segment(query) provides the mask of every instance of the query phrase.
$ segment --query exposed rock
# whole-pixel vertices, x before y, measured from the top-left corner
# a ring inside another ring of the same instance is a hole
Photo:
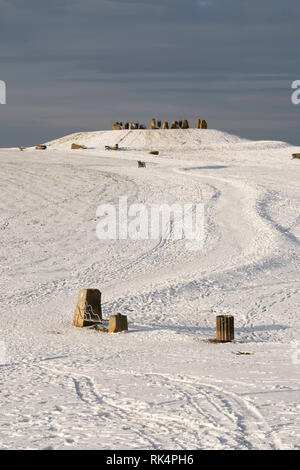
[[[37,150],[46,150],[47,148],[47,146],[45,145],[38,145],[34,148]]]
[[[74,143],[71,144],[71,149],[86,149],[88,148],[84,145],[81,145]]]

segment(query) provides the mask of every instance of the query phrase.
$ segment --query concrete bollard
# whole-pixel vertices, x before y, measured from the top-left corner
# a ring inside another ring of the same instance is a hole
[[[115,333],[123,331],[128,330],[128,327],[127,316],[118,313],[115,315],[110,316],[109,321],[108,333]]]
[[[216,341],[219,342],[229,342],[233,340],[234,338],[234,317],[229,315],[220,315],[216,317]]]
[[[79,327],[91,326],[96,323],[99,323],[102,319],[101,293],[98,289],[84,289],[79,292],[77,305],[74,314],[73,325]]]

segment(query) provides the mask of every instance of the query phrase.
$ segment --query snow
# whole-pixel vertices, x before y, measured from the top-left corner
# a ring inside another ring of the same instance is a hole
[[[0,448],[6,449],[299,449],[300,412],[299,387],[300,357],[294,341],[300,341],[299,303],[299,238],[300,164],[290,156],[300,150],[283,142],[249,141],[218,130],[175,130],[105,131],[73,134],[48,143],[47,151],[0,149],[1,174],[0,205],[1,318],[0,339],[6,346],[6,358],[0,363],[1,385]],[[205,203],[205,241],[203,249],[197,252],[186,250],[184,240],[100,240],[96,237],[97,207],[104,203],[118,204],[120,196],[127,196],[130,202],[155,203]],[[120,312],[128,316],[129,332],[112,335],[73,327],[72,320],[79,290],[88,287],[99,288],[102,292],[104,317]],[[215,337],[215,316],[222,313],[235,315],[236,339],[233,343],[215,344],[207,340]],[[87,150],[69,150],[72,142],[87,145]],[[122,148],[117,152],[104,151],[104,146],[117,144]],[[147,168],[137,168],[137,160],[147,161]],[[149,156],[149,150],[160,150],[160,156]]]

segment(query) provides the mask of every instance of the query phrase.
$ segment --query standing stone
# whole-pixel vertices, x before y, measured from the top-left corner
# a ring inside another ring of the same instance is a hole
[[[160,130],[161,126],[161,122],[159,119],[157,122],[157,128],[159,128]]]
[[[86,149],[88,148],[84,145],[81,145],[74,143],[71,144],[71,149]]]
[[[178,129],[179,128],[178,121],[172,121],[171,128],[172,129]]]
[[[200,129],[201,127],[201,120],[199,119],[197,119],[196,124],[196,129]]]
[[[187,120],[184,120],[182,123],[182,128],[184,129],[188,129],[189,128],[189,124]]]
[[[206,120],[201,120],[200,127],[202,129],[207,129],[207,124]]]
[[[109,321],[108,333],[115,333],[123,331],[128,330],[128,327],[127,316],[118,313],[115,315],[110,316]]]
[[[151,119],[150,128],[152,129],[156,129],[156,121],[153,117],[153,119]]]
[[[114,131],[115,130],[121,130],[121,127],[119,123],[115,122],[112,127]]]
[[[169,126],[167,121],[165,121],[164,123],[163,121],[162,128],[163,129],[169,129]]]
[[[46,150],[47,148],[47,146],[45,145],[38,145],[34,148],[37,150]]]
[[[73,325],[79,327],[83,327],[92,325],[102,320],[101,294],[101,292],[97,289],[82,289],[79,293],[77,305],[75,310],[74,315]]]

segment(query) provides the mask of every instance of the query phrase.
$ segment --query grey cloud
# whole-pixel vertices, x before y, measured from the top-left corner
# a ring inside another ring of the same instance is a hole
[[[186,116],[195,116],[202,108],[213,125],[225,128],[231,123],[233,133],[242,128],[235,116],[242,114],[248,127],[245,128],[250,136],[263,134],[255,126],[259,119],[268,127],[269,137],[274,124],[273,135],[278,139],[278,113],[285,113],[287,138],[299,139],[294,124],[299,108],[291,105],[289,97],[291,81],[300,78],[298,51],[298,22],[300,7],[298,0],[266,0],[247,2],[236,0],[54,0],[48,2],[40,0],[0,0],[0,79],[6,80],[8,89],[8,104],[0,108],[0,146],[7,141],[12,144],[11,129],[15,126],[16,134],[22,135],[23,117],[27,106],[29,120],[32,124],[30,132],[26,129],[26,140],[36,139],[39,133],[75,130],[72,126],[99,128],[99,122],[109,128],[112,118],[132,116],[136,119],[145,119],[156,110],[167,119],[178,109],[185,109]],[[224,108],[229,115],[222,127]]]

